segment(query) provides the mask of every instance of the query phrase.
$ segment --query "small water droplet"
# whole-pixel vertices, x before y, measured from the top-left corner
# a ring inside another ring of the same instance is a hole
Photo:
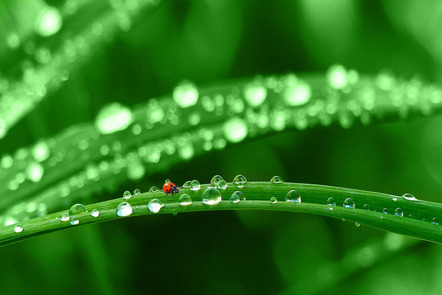
[[[75,225],[79,224],[79,220],[77,218],[73,217],[71,218],[70,219],[70,223],[71,225]]]
[[[384,208],[382,212],[385,214],[388,214],[388,208]]]
[[[173,93],[173,98],[177,105],[181,108],[186,108],[192,106],[196,104],[198,100],[199,94],[197,87],[192,82],[185,80],[181,82],[174,88]]]
[[[63,212],[60,219],[62,222],[69,221],[70,218],[68,213],[66,212],[64,214]]]
[[[277,184],[283,183],[283,179],[279,176],[273,176],[270,181],[270,183]]]
[[[226,181],[225,180],[221,180],[218,184],[218,188],[222,190],[225,190],[228,186]]]
[[[20,224],[18,224],[13,228],[15,229],[13,229],[15,233],[19,233],[23,232],[24,229],[23,228]]]
[[[74,204],[69,210],[69,216],[72,216],[70,217],[77,215],[88,212],[87,208],[82,204],[77,203],[79,204]]]
[[[132,197],[132,193],[131,195],[130,191],[125,191],[123,194],[123,198],[126,200],[131,198]]]
[[[401,208],[399,208],[399,207],[395,209],[394,214],[395,215],[401,217],[403,217],[404,214]]]
[[[131,110],[126,106],[122,104],[118,103],[111,103],[102,108],[98,114],[95,120],[95,125],[98,130],[101,134],[108,134],[116,132],[125,129],[132,123],[133,117]]]
[[[409,218],[413,218],[414,220],[414,215],[413,214],[409,214],[408,216]]]
[[[329,207],[330,212],[331,211],[335,210],[334,209],[333,205],[332,207]]]
[[[207,205],[214,205],[219,203],[222,199],[220,192],[215,188],[209,188],[205,190],[202,195],[202,202]]]
[[[214,186],[217,187],[219,185],[220,181],[224,180],[222,176],[218,175],[214,175],[216,176],[213,176],[210,183]]]
[[[121,202],[117,207],[116,212],[119,217],[123,217],[131,215],[133,212],[131,205],[127,202]]]
[[[330,206],[336,206],[336,202],[334,198],[333,197],[329,197],[326,202],[327,205]]]
[[[170,179],[166,179],[164,182],[165,184],[170,183],[171,183],[171,180]]]
[[[295,190],[290,190],[286,195],[285,200],[286,202],[290,202],[301,203],[301,197],[297,191]]]
[[[274,196],[273,195],[270,199],[270,203],[272,204],[276,204],[278,201],[276,197]]]
[[[182,186],[182,188],[190,188],[191,181],[186,181]]]
[[[158,199],[154,199],[150,200],[147,206],[150,212],[154,213],[158,213],[164,206],[163,202],[162,202]]]
[[[370,210],[370,206],[368,204],[364,204],[363,209],[369,211]]]
[[[438,219],[435,217],[433,218],[431,223],[435,225],[439,225]]]
[[[31,162],[27,167],[26,172],[27,178],[33,182],[39,182],[42,178],[44,173],[44,169],[42,165],[40,163],[36,162]]]
[[[178,214],[177,210],[175,209],[172,210],[172,215],[175,216]]]
[[[149,190],[149,192],[152,192],[150,193],[155,192],[160,192],[160,190],[157,186],[152,186]]]
[[[239,202],[240,202],[241,198],[242,192],[239,191],[235,191],[234,194],[233,192],[230,199],[231,203],[235,203],[235,204]]]
[[[190,184],[190,188],[193,192],[194,191],[200,190],[200,184],[198,180],[192,180]]]
[[[411,194],[409,193],[405,193],[402,197],[407,200],[412,201],[418,201],[418,199]]]
[[[396,202],[398,199],[397,197],[393,197],[392,200]]]
[[[385,217],[382,215],[380,215],[380,219],[383,219]]]
[[[360,227],[361,224],[359,222],[355,222],[355,226],[358,227]]]
[[[91,216],[94,217],[98,217],[100,214],[99,210],[95,209],[93,209],[90,213]]]
[[[140,195],[138,194],[142,194],[141,193],[140,189],[135,189],[133,193],[135,196]]]
[[[355,204],[353,200],[351,198],[347,198],[344,200],[343,207],[348,208],[353,208],[353,209],[355,208]]]
[[[247,183],[247,179],[242,175],[237,175],[233,180],[233,184],[237,186],[239,188],[243,188]]]
[[[192,204],[192,200],[190,196],[187,194],[182,194],[179,198],[179,204],[182,206],[187,206]]]
[[[267,96],[267,90],[261,83],[255,82],[249,84],[245,86],[244,91],[244,96],[246,101],[250,106],[255,107],[259,106],[263,103]]]

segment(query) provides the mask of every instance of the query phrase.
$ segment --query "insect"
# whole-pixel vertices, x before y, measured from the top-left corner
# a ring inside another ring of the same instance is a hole
[[[163,186],[163,190],[166,194],[166,197],[168,194],[172,194],[172,198],[174,194],[179,193],[179,189],[181,189],[174,184],[175,183],[170,182],[166,182]]]

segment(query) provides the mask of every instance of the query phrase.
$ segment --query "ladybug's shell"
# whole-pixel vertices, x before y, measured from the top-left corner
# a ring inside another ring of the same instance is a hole
[[[168,194],[172,192],[172,187],[176,187],[177,186],[173,183],[169,182],[170,183],[165,183],[163,186],[163,191]]]

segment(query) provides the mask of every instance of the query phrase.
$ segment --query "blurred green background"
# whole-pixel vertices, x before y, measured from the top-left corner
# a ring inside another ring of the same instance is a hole
[[[171,92],[180,80],[189,79],[199,85],[230,79],[291,72],[325,72],[330,65],[337,63],[369,75],[387,70],[405,78],[420,77],[430,82],[440,83],[442,79],[442,2],[410,0],[358,1],[347,0],[257,1],[246,0],[160,1],[153,6],[147,1],[73,1],[8,0],[0,2],[0,91],[7,81],[20,81],[27,67],[43,65],[54,56],[36,52],[37,47],[47,48],[51,54],[85,27],[100,32],[96,20],[116,15],[119,20],[114,33],[99,39],[91,34],[84,56],[74,61],[67,81],[49,91],[43,100],[0,140],[0,154],[11,153],[40,139],[54,136],[73,125],[92,121],[104,104],[115,101],[131,106]],[[269,212],[209,212],[205,213],[134,218],[87,226],[46,235],[0,249],[0,294],[139,294],[277,294],[284,291],[288,294],[442,294],[442,250],[439,245],[421,242],[386,256],[381,255],[406,242],[400,237],[350,223],[318,216]],[[191,178],[206,184],[214,174],[220,174],[229,182],[236,174],[243,174],[251,181],[264,181],[277,174],[287,181],[334,185],[397,194],[410,192],[420,199],[441,202],[442,170],[442,117],[433,117],[364,127],[356,126],[346,130],[336,127],[291,131],[230,146],[224,150],[211,152],[134,183],[128,183],[118,188],[117,195],[127,189],[140,188],[145,191],[152,185],[161,185],[166,177],[179,184]],[[60,12],[62,24],[58,32],[44,37],[34,25],[49,6]],[[114,198],[116,194],[103,194],[99,199]],[[125,15],[123,7],[133,7]],[[103,23],[102,31],[112,26]],[[335,273],[349,274],[342,277]]]

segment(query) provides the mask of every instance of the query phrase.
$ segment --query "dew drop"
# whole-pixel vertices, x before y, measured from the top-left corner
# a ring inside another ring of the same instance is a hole
[[[345,68],[341,65],[334,65],[329,68],[329,69],[326,75],[327,75],[327,79],[329,84],[332,88],[338,89],[342,89],[346,87],[347,83],[347,73]]]
[[[70,218],[68,213],[62,213],[60,220],[63,222],[68,221],[69,221]]]
[[[24,229],[23,228],[20,224],[18,224],[13,228],[15,229],[13,229],[15,233],[19,233],[23,232]]]
[[[100,214],[99,210],[95,209],[93,209],[90,213],[91,216],[95,218],[99,216]]]
[[[31,162],[27,167],[26,172],[27,178],[33,182],[39,182],[42,178],[44,173],[44,169],[42,165],[40,163],[36,162]]]
[[[383,219],[385,217],[382,215],[380,215],[380,219]]]
[[[192,180],[190,184],[190,188],[192,191],[196,191],[200,190],[201,186],[200,188],[200,184],[198,180]]]
[[[140,194],[141,194],[141,193],[140,189],[135,189],[133,193],[135,197],[136,196]]]
[[[348,208],[353,208],[353,209],[355,208],[355,204],[353,200],[351,198],[347,198],[344,200],[343,207]]]
[[[174,88],[173,93],[173,98],[177,105],[181,108],[186,108],[194,105],[197,103],[199,95],[197,87],[192,82],[185,80],[181,82]]]
[[[172,215],[175,216],[178,214],[177,210],[175,209],[172,210]]]
[[[41,162],[45,160],[49,157],[50,153],[49,147],[47,143],[43,141],[40,141],[33,147],[32,152],[34,158],[37,162]]]
[[[235,204],[240,202],[241,198],[242,192],[238,191],[234,191],[236,192],[232,193],[230,200],[231,203],[235,203]]]
[[[187,194],[182,194],[179,198],[179,204],[182,206],[187,206],[192,204],[192,200],[190,196]]]
[[[360,227],[361,224],[359,222],[355,222],[355,226],[358,227]]]
[[[396,202],[398,199],[397,197],[393,197],[392,200]]]
[[[214,205],[219,203],[222,199],[220,192],[215,188],[209,188],[205,190],[202,195],[202,202],[207,205]]]
[[[61,29],[62,25],[62,16],[58,10],[54,7],[48,7],[40,13],[37,19],[36,25],[35,27],[36,33],[44,37],[47,37],[55,34]]]
[[[405,193],[402,197],[407,200],[412,201],[418,201],[418,199],[411,194],[409,193]]]
[[[182,188],[190,188],[191,181],[186,181],[182,186]]]
[[[123,194],[123,198],[126,200],[131,198],[132,197],[132,193],[131,195],[130,191],[125,191]]]
[[[368,204],[364,204],[363,209],[369,211],[370,210],[370,206]]]
[[[223,133],[226,139],[231,142],[233,143],[237,143],[241,141],[247,136],[248,132],[248,128],[246,123],[243,119],[236,117],[235,117],[226,121],[223,125]]]
[[[396,208],[394,212],[394,215],[401,217],[403,217],[404,214],[401,208]]]
[[[431,223],[435,225],[439,225],[438,219],[435,217],[433,218]]]
[[[153,193],[157,192],[160,192],[160,189],[156,186],[152,186],[149,190],[149,192],[152,192],[150,193],[155,192]]]
[[[222,190],[225,190],[228,186],[226,181],[225,180],[221,180],[218,184],[218,188]]]
[[[276,197],[274,196],[273,195],[270,199],[270,203],[272,204],[276,204],[278,201]]]
[[[166,184],[171,183],[171,180],[169,179],[167,179],[163,182]]]
[[[259,106],[263,103],[267,96],[267,90],[264,86],[259,83],[254,82],[249,84],[245,86],[244,91],[244,96],[246,101],[250,106],[255,107]]]
[[[384,208],[382,212],[385,214],[388,214],[388,208]]]
[[[127,202],[121,202],[117,207],[116,212],[119,217],[123,217],[131,215],[133,212],[131,205]]]
[[[75,225],[79,224],[79,220],[77,218],[73,217],[74,218],[70,218],[70,225]]]
[[[283,179],[279,176],[273,176],[270,181],[270,183],[278,184],[283,183]]]
[[[243,188],[247,183],[247,179],[242,175],[237,175],[233,180],[233,184],[237,186],[239,188]]]
[[[330,206],[336,206],[336,202],[334,198],[333,197],[329,197],[326,202],[327,205]]]
[[[305,82],[301,81],[297,81],[287,86],[287,87],[283,93],[283,97],[285,102],[288,106],[300,106],[305,104],[310,101],[312,95],[312,91],[310,85]]]
[[[214,175],[216,176],[213,176],[210,183],[216,187],[218,186],[220,181],[224,180],[222,176],[218,175]]]
[[[81,204],[77,203],[79,204],[74,204],[69,210],[69,216],[75,216],[89,211],[87,209],[83,204]]]
[[[133,117],[131,110],[126,106],[122,104],[118,103],[112,103],[103,107],[96,117],[95,121],[95,125],[98,130],[101,134],[108,134],[116,132],[125,129],[132,123]]]
[[[154,213],[158,213],[164,206],[163,202],[162,202],[158,199],[154,199],[150,200],[147,206],[150,212]]]
[[[301,197],[297,191],[295,190],[290,190],[287,194],[285,198],[286,203],[287,202],[290,202],[301,203]]]

